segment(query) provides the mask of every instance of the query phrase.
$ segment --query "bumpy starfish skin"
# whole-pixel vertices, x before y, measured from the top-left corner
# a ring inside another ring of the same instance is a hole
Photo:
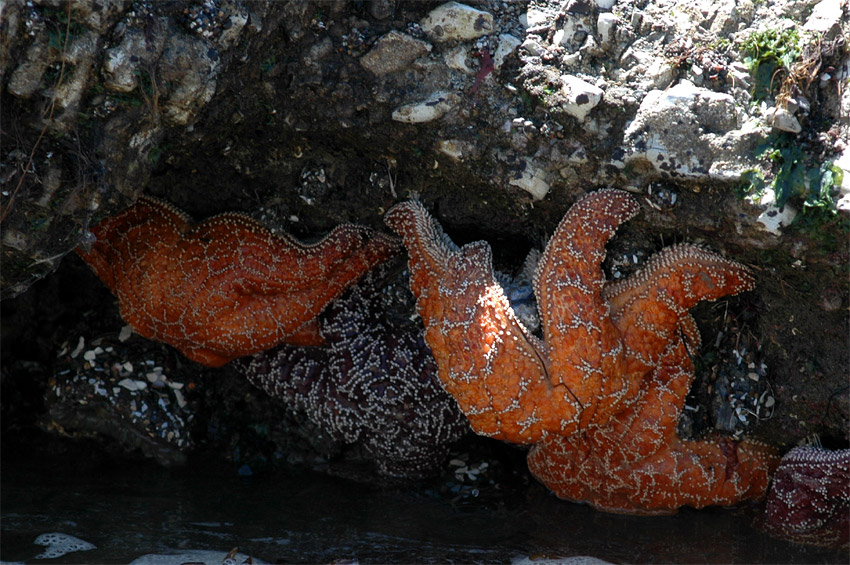
[[[832,451],[810,446],[804,446],[793,449],[783,457],[773,479],[765,510],[765,524],[770,533],[787,540],[810,545],[847,548],[850,544],[850,449]]]
[[[326,304],[372,267],[397,252],[398,244],[391,238],[354,225],[341,225],[318,243],[306,246],[289,236],[276,236],[250,217],[236,213],[221,214],[194,226],[189,217],[169,204],[145,196],[119,215],[107,218],[92,230],[97,239],[89,252],[78,248],[78,253],[117,296],[123,319],[141,336],[171,344],[192,360],[216,368],[235,358],[267,349],[287,339],[302,343],[316,343],[319,337],[313,320]]]
[[[562,499],[588,502],[600,510],[636,514],[668,514],[684,504],[699,508],[709,505],[726,505],[762,496],[768,485],[769,472],[775,465],[774,451],[761,444],[747,441],[736,443],[725,439],[682,441],[676,436],[676,424],[693,377],[693,368],[685,345],[681,341],[663,355],[658,368],[642,385],[641,395],[627,411],[613,420],[610,425],[589,429],[579,436],[549,436],[534,446],[528,456],[529,467],[533,475]]]
[[[544,340],[536,339],[518,322],[493,275],[490,247],[483,241],[456,248],[418,202],[402,203],[388,212],[386,222],[403,237],[409,254],[411,285],[444,386],[457,400],[476,432],[514,442],[535,444],[529,455],[530,471],[562,498],[587,502],[607,511],[634,513],[666,513],[685,505],[727,504],[763,495],[776,458],[771,449],[756,443],[721,440],[685,442],[676,437],[676,424],[694,374],[686,342],[695,352],[700,335],[687,309],[696,303],[754,288],[754,280],[745,267],[692,245],[681,245],[666,249],[650,260],[645,270],[622,283],[606,286],[601,266],[605,245],[619,225],[639,212],[638,204],[624,192],[604,189],[581,198],[561,221],[538,265],[535,286]]]
[[[297,347],[286,345],[237,363],[251,382],[271,395],[284,401],[293,411],[304,414],[322,430],[337,441],[364,446],[374,459],[379,472],[386,476],[411,478],[426,475],[435,469],[447,454],[449,444],[469,431],[469,426],[454,400],[441,388],[436,377],[436,364],[419,331],[394,328],[386,321],[378,295],[379,283],[385,278],[386,268],[378,267],[336,299],[319,316],[320,332],[328,344],[324,347]]]

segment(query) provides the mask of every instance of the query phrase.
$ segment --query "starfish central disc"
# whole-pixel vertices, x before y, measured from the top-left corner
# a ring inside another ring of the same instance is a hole
[[[319,338],[314,319],[323,308],[372,267],[396,253],[399,246],[394,239],[355,225],[341,225],[316,244],[305,245],[287,235],[275,235],[251,217],[236,213],[220,214],[194,226],[187,215],[160,200],[142,196],[133,206],[115,216],[107,218],[92,230],[96,239],[89,252],[78,248],[78,253],[118,298],[122,317],[141,336],[171,344],[192,360],[216,368],[235,358],[265,350],[285,340],[312,344]]]

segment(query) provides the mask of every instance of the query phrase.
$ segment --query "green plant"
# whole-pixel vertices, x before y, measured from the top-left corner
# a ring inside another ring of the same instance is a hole
[[[755,78],[755,85],[752,100],[757,101],[768,98],[782,82],[775,80],[779,73],[788,74],[792,66],[801,56],[800,36],[796,26],[782,30],[772,29],[751,33],[743,42],[741,47],[746,55],[743,61]]]
[[[260,67],[263,72],[266,73],[270,72],[275,66],[277,62],[275,54],[265,59],[260,63]]]
[[[743,173],[744,189],[747,194],[761,195],[768,188],[774,192],[777,207],[781,207],[792,197],[802,198],[804,212],[814,212],[828,216],[837,215],[833,193],[841,184],[843,179],[843,172],[839,167],[826,162],[818,163],[805,153],[791,133],[770,135],[756,150],[757,157],[769,160],[773,164],[774,172],[769,182],[761,171],[753,170]]]

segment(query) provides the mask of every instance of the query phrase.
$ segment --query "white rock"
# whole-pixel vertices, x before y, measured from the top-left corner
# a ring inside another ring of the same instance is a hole
[[[786,203],[782,208],[775,205],[776,197],[775,192],[771,189],[767,188],[761,194],[749,196],[745,199],[753,205],[764,207],[764,211],[757,217],[757,221],[762,229],[772,234],[777,236],[781,235],[781,228],[790,225],[793,221],[797,214],[797,210],[792,206]]]
[[[439,42],[455,40],[467,40],[477,38],[492,32],[494,28],[492,15],[488,13],[457,2],[449,2],[436,8],[420,21],[420,25],[425,32],[432,39]]]
[[[774,108],[769,109],[765,116],[766,123],[775,129],[795,133],[799,133],[802,129],[802,128],[799,122],[789,111],[784,108],[772,107]]]
[[[552,45],[563,45],[565,42],[565,37],[566,33],[564,29],[559,29],[553,34],[552,41]]]
[[[564,75],[562,78],[562,90],[568,102],[564,106],[565,111],[579,120],[583,122],[587,115],[602,99],[603,91],[599,88],[579,78],[572,75]]]
[[[460,44],[446,53],[444,59],[448,67],[462,72],[466,74],[471,74],[476,72],[471,68],[465,63],[469,53],[468,45]]]
[[[600,43],[604,46],[610,45],[614,36],[614,29],[618,19],[614,14],[607,12],[599,13],[597,20],[597,32],[600,39]]]
[[[553,44],[563,46],[569,51],[574,52],[581,48],[591,38],[591,34],[593,30],[593,21],[588,17],[570,14],[567,14],[564,18],[560,27],[553,36]]]
[[[125,378],[118,382],[118,385],[123,387],[128,390],[133,391],[139,391],[147,389],[147,383],[143,381],[130,379],[131,378]]]
[[[546,179],[546,172],[534,165],[530,162],[526,161],[524,170],[522,170],[519,177],[509,181],[510,185],[516,186],[530,193],[535,200],[539,200],[543,199],[550,189],[550,186]]]
[[[455,139],[451,139],[447,140],[442,140],[437,143],[437,150],[441,153],[458,162],[463,159],[463,142]]]
[[[607,10],[611,10],[617,2],[617,0],[597,0],[596,3],[598,8],[603,11]]]
[[[803,26],[803,30],[820,33],[826,35],[834,28],[840,28],[841,21],[843,16],[842,0],[821,0],[813,9],[811,14]]]
[[[522,41],[518,38],[509,34],[503,34],[498,37],[499,43],[493,55],[494,70],[500,69],[506,58],[521,45]]]
[[[523,21],[523,16],[520,17],[521,23],[527,28],[532,28],[543,24],[547,21],[548,17],[546,12],[531,7],[526,13]]]
[[[836,209],[840,212],[846,214],[850,214],[850,192],[842,195],[836,202]]]
[[[781,228],[790,225],[798,213],[793,207],[786,203],[784,207],[780,208],[774,206],[770,206],[758,216],[757,221],[761,225],[763,229],[777,236],[781,235]]]
[[[426,99],[420,102],[411,103],[403,105],[393,111],[392,120],[405,123],[422,123],[431,121],[441,117],[458,104],[459,99],[457,95],[453,93],[442,91],[438,91],[433,93]]]
[[[38,536],[33,542],[38,545],[46,546],[46,550],[42,553],[36,556],[35,559],[53,559],[73,552],[95,550],[96,546],[74,536],[62,533],[46,533]]]
[[[180,408],[184,408],[187,404],[187,402],[181,391],[177,389],[174,389],[173,392],[178,405]]]

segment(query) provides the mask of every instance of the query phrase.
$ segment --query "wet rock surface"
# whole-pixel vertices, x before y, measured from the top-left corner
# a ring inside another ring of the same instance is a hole
[[[486,238],[493,246],[498,269],[517,275],[529,248],[541,246],[578,195],[604,185],[639,194],[643,210],[609,247],[608,272],[626,275],[645,257],[675,240],[703,243],[755,268],[758,288],[747,298],[696,310],[709,359],[702,379],[739,400],[712,400],[705,383],[701,405],[727,415],[726,430],[749,428],[753,420],[740,407],[762,414],[750,397],[767,398],[749,373],[772,385],[773,415],[754,430],[760,438],[786,448],[815,433],[832,449],[848,446],[850,399],[846,381],[848,320],[848,212],[840,203],[850,192],[848,160],[850,102],[847,3],[774,0],[732,3],[654,1],[484,1],[450,5],[389,0],[357,3],[199,1],[181,2],[59,2],[16,0],[0,7],[2,148],[0,184],[4,432],[25,429],[48,409],[43,402],[62,342],[79,338],[78,320],[99,317],[101,330],[117,333],[122,325],[110,296],[68,251],[87,240],[87,228],[145,192],[165,198],[197,217],[238,209],[277,224],[299,237],[317,237],[345,220],[381,229],[381,215],[394,203],[416,193],[459,243]],[[275,407],[227,369],[203,375],[203,392],[221,400],[209,417],[229,431],[210,444],[236,461],[272,460],[280,442],[292,441],[305,455],[293,458],[311,462],[317,450],[331,458],[343,448],[317,436],[263,425],[281,419]],[[788,51],[788,58],[757,61],[748,47],[771,43]],[[715,307],[747,320],[736,326],[747,338],[736,341]]]

